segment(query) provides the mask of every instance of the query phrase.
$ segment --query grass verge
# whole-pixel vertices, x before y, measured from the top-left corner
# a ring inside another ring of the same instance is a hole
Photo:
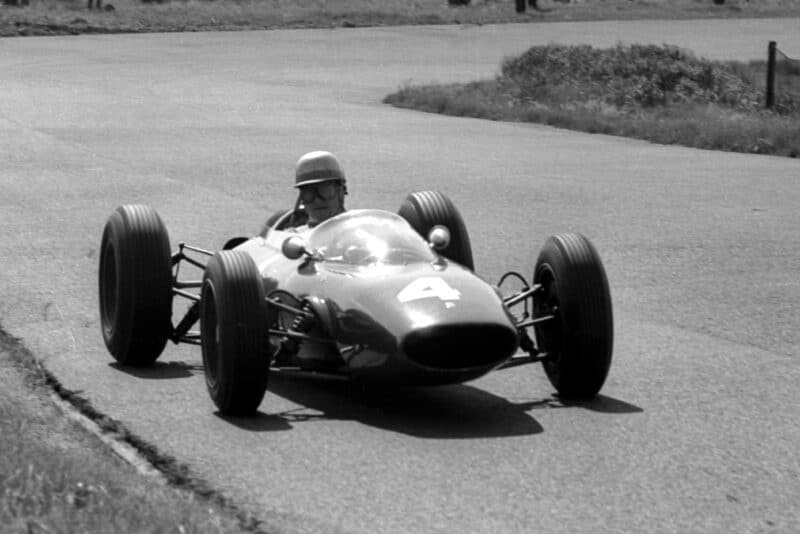
[[[800,153],[800,62],[780,61],[777,66],[777,87],[774,107],[769,111],[764,108],[766,62],[718,62],[697,58],[689,52],[671,46],[635,45],[598,49],[588,46],[549,45],[533,47],[519,56],[506,59],[496,79],[463,84],[407,86],[383,99],[395,106],[451,115],[510,121],[538,123],[587,132],[632,137],[664,144],[676,144],[698,148],[797,157]]]
[[[185,468],[172,459],[164,457],[125,430],[119,422],[99,416],[84,399],[60,386],[56,380],[39,366],[33,356],[15,339],[0,329],[0,487],[0,531],[12,533],[86,532],[193,532],[202,533],[233,532],[264,532],[258,522],[239,513],[199,482],[190,479]],[[46,397],[52,390],[101,426],[134,446],[166,475],[168,484],[140,475],[130,466],[112,454],[93,436],[66,420]]]
[[[725,0],[720,6],[709,0],[598,0],[575,1],[537,0],[538,9],[529,8],[522,14],[516,13],[514,0],[473,0],[466,6],[449,6],[447,0],[328,0],[183,0],[177,1],[101,0],[102,9],[88,9],[89,0],[1,0],[18,6],[0,4],[0,36],[33,35],[53,35],[95,33],[243,30],[289,28],[317,28],[433,24],[485,24],[489,23],[645,19],[745,18],[800,16],[800,0]]]

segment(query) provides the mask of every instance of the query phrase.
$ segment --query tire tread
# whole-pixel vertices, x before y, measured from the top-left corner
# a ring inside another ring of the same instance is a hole
[[[581,234],[565,233],[550,237],[546,242],[539,256],[533,282],[536,282],[541,265],[547,264],[553,269],[558,289],[562,329],[561,354],[557,364],[544,364],[550,381],[563,397],[584,398],[596,395],[605,381],[610,367],[613,348],[613,318],[610,294],[607,277],[597,251],[588,239]]]
[[[218,349],[217,388],[209,387],[209,392],[220,412],[226,415],[248,415],[256,411],[262,400],[266,390],[269,372],[267,324],[269,319],[265,303],[262,283],[257,269],[251,257],[243,251],[231,250],[218,252],[208,263],[203,283],[210,279],[214,286],[214,293],[221,339]],[[201,329],[208,328],[206,324],[201,324]]]
[[[104,324],[105,317],[101,317],[104,340],[113,357],[123,365],[140,366],[149,365],[158,358],[165,346],[172,329],[171,320],[172,297],[171,292],[172,275],[169,237],[165,226],[159,215],[153,208],[143,205],[123,205],[116,208],[106,223],[101,241],[100,290],[102,305],[105,247],[113,245],[115,252],[114,260],[118,286],[116,322],[112,325]],[[106,329],[110,325],[110,334]]]
[[[470,242],[466,226],[459,212],[452,201],[444,194],[438,191],[420,191],[409,194],[401,206],[399,213],[425,240],[432,226],[443,225],[449,229],[451,236],[451,242],[440,254],[474,271],[474,261]]]

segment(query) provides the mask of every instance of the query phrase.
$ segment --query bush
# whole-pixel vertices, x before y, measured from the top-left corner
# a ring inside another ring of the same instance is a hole
[[[693,54],[673,46],[641,45],[619,46],[604,50],[585,45],[579,46],[549,45],[530,49],[518,57],[504,61],[501,75],[515,82],[520,88],[519,92],[523,99],[535,99],[545,92],[550,95],[561,92],[553,87],[583,87],[590,97],[624,109],[660,106],[676,103],[715,103],[743,110],[751,110],[757,108],[761,99],[761,93],[754,83],[726,64],[696,58]]]
[[[694,147],[797,157],[800,152],[800,80],[798,63],[786,61],[779,65],[775,106],[770,110],[764,110],[763,101],[766,67],[764,61],[747,64],[734,62],[723,63],[700,59],[676,47],[633,45],[600,50],[587,46],[549,45],[530,49],[520,56],[506,60],[497,79],[459,85],[407,87],[383,100],[394,105],[454,115],[541,123],[588,132],[628,136],[668,144],[681,144]]]

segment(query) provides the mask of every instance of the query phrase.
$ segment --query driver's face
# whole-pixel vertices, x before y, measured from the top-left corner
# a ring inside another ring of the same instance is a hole
[[[311,224],[317,224],[328,219],[342,211],[342,186],[337,182],[324,182],[300,188],[300,196],[310,220]]]

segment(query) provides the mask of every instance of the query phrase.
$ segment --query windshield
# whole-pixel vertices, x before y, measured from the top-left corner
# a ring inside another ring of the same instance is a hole
[[[416,233],[404,219],[392,213],[379,210],[351,210],[326,221],[315,228],[309,235],[309,246],[321,253],[325,261],[330,261],[358,265],[382,264],[395,265],[434,261],[435,256],[424,239]]]

